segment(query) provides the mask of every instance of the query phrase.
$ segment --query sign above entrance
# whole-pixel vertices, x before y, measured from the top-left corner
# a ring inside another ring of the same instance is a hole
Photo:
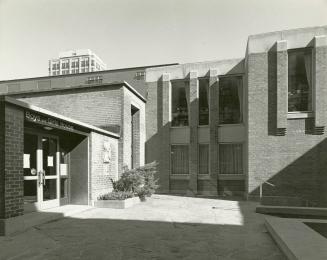
[[[26,120],[33,122],[50,126],[56,128],[64,129],[69,130],[73,130],[74,128],[73,126],[64,122],[63,121],[48,117],[38,114],[33,113],[29,111],[27,111],[26,110],[25,115]]]

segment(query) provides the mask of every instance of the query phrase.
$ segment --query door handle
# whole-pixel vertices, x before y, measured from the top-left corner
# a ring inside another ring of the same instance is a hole
[[[41,171],[39,171],[38,174],[38,179],[39,185],[41,185],[45,186],[45,171],[43,170]]]
[[[45,171],[43,169],[42,173],[43,179],[42,177],[43,181],[43,186],[47,185],[45,183]]]
[[[41,185],[43,184],[42,177],[42,171],[39,171],[38,174],[38,184]]]

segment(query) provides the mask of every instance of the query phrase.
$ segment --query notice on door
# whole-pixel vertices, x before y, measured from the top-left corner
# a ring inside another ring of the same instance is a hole
[[[49,167],[53,167],[53,156],[48,156],[47,159],[47,166]]]
[[[24,156],[23,160],[24,158],[23,163],[23,168],[30,168],[30,154],[24,154]]]
[[[67,176],[67,171],[68,165],[66,164],[60,164],[60,175],[63,176]]]

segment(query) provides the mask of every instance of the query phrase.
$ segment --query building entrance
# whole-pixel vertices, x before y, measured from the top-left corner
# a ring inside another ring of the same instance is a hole
[[[60,206],[60,179],[59,168],[60,164],[59,160],[60,156],[59,149],[59,138],[55,136],[45,134],[25,133],[24,137],[24,211],[27,212]]]

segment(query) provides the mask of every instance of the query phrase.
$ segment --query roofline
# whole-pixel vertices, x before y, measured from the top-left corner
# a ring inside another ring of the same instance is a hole
[[[127,82],[126,81],[122,81],[120,82],[116,82],[106,83],[106,82],[99,84],[87,84],[72,86],[61,88],[54,88],[43,90],[35,89],[37,90],[20,91],[8,93],[4,93],[0,94],[0,96],[12,96],[24,94],[30,94],[46,92],[59,91],[65,91],[77,89],[89,88],[91,89],[95,87],[104,87],[109,86],[107,87],[116,86],[124,86],[129,90],[136,96],[145,103],[146,103],[146,99],[134,88]]]
[[[47,79],[51,78],[66,77],[76,76],[83,75],[95,74],[113,72],[124,71],[129,70],[142,69],[159,67],[177,65],[179,65],[179,63],[172,63],[168,64],[164,64],[154,65],[145,66],[133,67],[114,69],[108,70],[104,70],[91,72],[81,73],[69,74],[52,76],[52,75],[38,77],[24,78],[17,79],[5,80],[0,81],[0,84],[9,82],[13,82],[27,80]]]
[[[140,99],[145,103],[146,103],[146,99],[134,88],[127,82],[125,81],[123,81],[123,83],[127,89],[128,89]]]
[[[97,132],[119,139],[120,135],[117,134],[94,126],[74,119],[56,113],[36,106],[27,103],[22,101],[17,100],[13,98],[6,96],[4,96],[4,101],[11,104],[28,109],[50,116],[69,122]]]
[[[303,27],[287,29],[283,29],[279,30],[266,32],[254,34],[249,35],[248,38],[249,39],[260,37],[268,36],[272,34],[279,34],[285,32],[293,32],[307,30],[314,30],[323,29],[327,29],[327,25],[320,25],[322,26],[317,26]]]

